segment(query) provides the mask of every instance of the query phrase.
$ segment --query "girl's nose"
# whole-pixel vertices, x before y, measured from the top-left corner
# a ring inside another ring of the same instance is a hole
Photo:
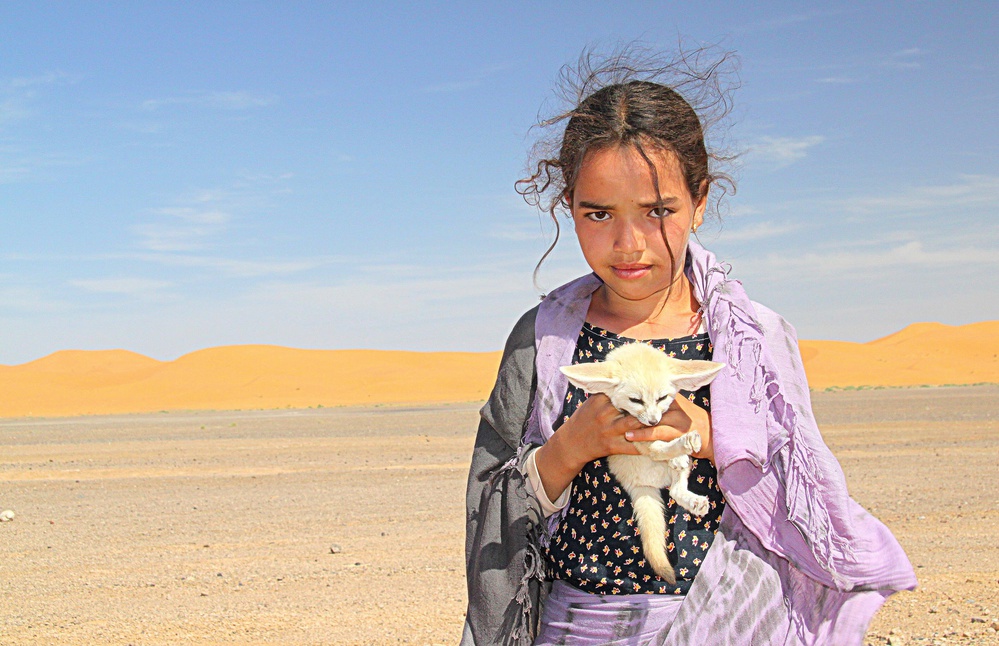
[[[622,222],[618,229],[615,241],[615,247],[617,251],[624,253],[631,253],[644,251],[645,245],[645,238],[643,232],[636,226],[628,222]]]

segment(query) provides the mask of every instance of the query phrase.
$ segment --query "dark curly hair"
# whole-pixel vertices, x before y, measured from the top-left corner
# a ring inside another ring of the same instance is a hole
[[[719,202],[726,193],[735,193],[735,181],[721,169],[734,160],[734,155],[722,153],[723,145],[706,146],[705,129],[718,126],[731,112],[730,94],[738,86],[736,57],[710,46],[681,52],[669,58],[633,43],[607,56],[597,56],[592,49],[584,50],[576,64],[562,67],[556,91],[561,103],[573,106],[538,122],[536,127],[545,132],[533,148],[527,176],[515,182],[516,190],[528,203],[549,213],[555,225],[555,239],[535,268],[535,282],[541,265],[557,245],[560,229],[557,211],[567,211],[581,166],[589,152],[620,146],[634,148],[648,164],[655,191],[659,192],[658,172],[648,152],[672,154],[678,161],[691,196],[698,203],[714,185],[710,210],[717,214]],[[675,275],[675,259],[667,241],[668,250]],[[552,127],[567,121],[564,131]]]

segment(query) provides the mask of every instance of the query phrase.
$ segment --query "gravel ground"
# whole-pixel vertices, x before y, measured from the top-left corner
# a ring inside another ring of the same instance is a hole
[[[169,413],[130,416],[0,420],[0,510],[12,509],[15,519],[0,524],[0,644],[454,644],[460,633],[465,600],[463,573],[463,490],[475,423],[477,404],[415,408],[384,407],[237,412]],[[999,512],[999,386],[815,393],[815,409],[828,443],[842,462],[853,496],[891,527],[916,565],[920,589],[892,597],[872,623],[868,639],[873,644],[999,644]]]

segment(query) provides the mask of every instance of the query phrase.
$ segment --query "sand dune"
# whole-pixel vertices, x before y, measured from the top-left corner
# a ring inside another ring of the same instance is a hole
[[[172,362],[161,362],[133,353],[122,351],[63,351],[19,366],[0,366],[0,416],[52,416],[181,410],[297,408],[382,403],[422,403],[482,400],[489,394],[501,353],[428,353],[358,350],[303,350],[272,346],[247,345],[212,348],[185,355]]]
[[[960,326],[949,326],[937,323],[922,323],[911,325],[894,334],[864,344],[832,341],[801,341],[800,346],[811,388],[871,386],[901,386],[994,383],[999,381],[999,321],[990,321]]]
[[[23,365],[0,367],[0,416],[58,416],[180,410],[297,408],[382,403],[424,403],[484,400],[492,386],[501,353],[429,353],[359,350],[303,350],[272,346],[251,345],[219,347],[197,351],[165,363],[129,351],[62,351]],[[999,320],[961,326],[921,323],[872,342],[800,341],[801,349],[811,388],[936,385],[999,382]]]

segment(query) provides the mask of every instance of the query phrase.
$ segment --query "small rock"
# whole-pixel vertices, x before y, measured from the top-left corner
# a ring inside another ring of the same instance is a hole
[[[333,554],[337,554],[341,552],[342,552],[342,547],[338,544],[333,543],[330,547],[330,553]]]
[[[15,517],[15,513],[11,510],[7,509],[0,513],[0,522],[7,522],[12,521]]]
[[[986,623],[986,619],[979,617],[972,617],[971,619],[971,623]]]
[[[999,621],[993,621],[991,625],[991,628],[996,631],[999,631]]]
[[[936,614],[938,611],[935,607],[931,607],[930,609],[929,607],[928,613],[932,614]]]
[[[893,635],[893,636],[888,637],[887,644],[888,642],[888,646],[901,646],[902,642],[901,638],[898,636]]]

